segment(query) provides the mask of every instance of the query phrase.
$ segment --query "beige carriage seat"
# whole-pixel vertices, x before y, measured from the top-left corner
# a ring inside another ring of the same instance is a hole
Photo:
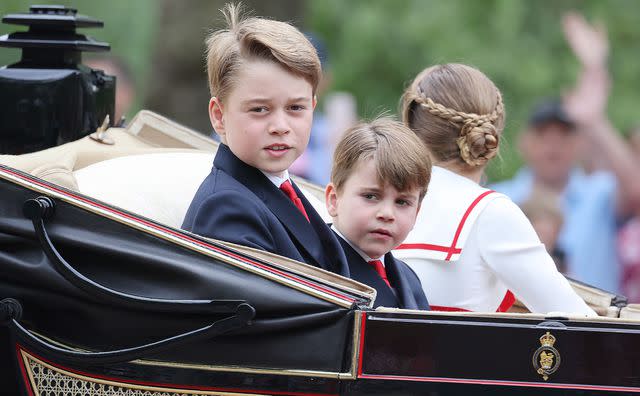
[[[150,111],[140,111],[126,129],[116,128],[110,128],[105,132],[109,144],[93,139],[89,136],[69,143],[37,152],[19,155],[0,155],[0,163],[25,172],[50,182],[72,190],[79,191],[73,172],[94,163],[123,156],[155,152],[175,152],[199,150],[215,152],[218,144],[214,140]]]
[[[636,320],[640,322],[640,304],[629,304],[629,305],[621,309],[620,314],[620,318]]]
[[[0,163],[25,172],[50,182],[78,192],[78,187],[73,175],[73,171],[93,163],[120,156],[146,152],[150,150],[157,150],[156,147],[120,129],[111,128],[108,135],[115,141],[115,145],[103,145],[87,137],[63,145],[32,153],[19,155],[0,155]]]
[[[191,201],[201,183],[212,169],[214,153],[200,152],[181,152],[171,153],[161,152],[119,157],[91,165],[75,171],[74,175],[80,192],[110,204],[141,215],[167,225],[180,228]],[[330,221],[324,203],[302,186],[301,189],[310,202],[326,221]]]

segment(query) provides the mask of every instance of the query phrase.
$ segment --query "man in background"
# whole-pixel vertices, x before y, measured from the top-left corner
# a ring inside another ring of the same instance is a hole
[[[546,190],[556,194],[560,200],[565,221],[558,237],[558,246],[565,252],[568,268],[568,275],[595,286],[615,292],[620,290],[621,270],[616,251],[616,234],[619,221],[640,208],[640,183],[635,182],[638,167],[629,148],[609,121],[606,110],[610,84],[606,63],[608,52],[608,41],[604,29],[589,25],[580,14],[568,14],[564,19],[564,30],[567,41],[580,62],[582,68],[575,89],[562,99],[547,100],[538,105],[531,115],[528,128],[521,134],[519,143],[526,165],[513,179],[495,184],[492,188],[509,196],[518,204],[525,202],[538,190]],[[590,164],[591,173],[587,173],[578,163],[582,161]]]

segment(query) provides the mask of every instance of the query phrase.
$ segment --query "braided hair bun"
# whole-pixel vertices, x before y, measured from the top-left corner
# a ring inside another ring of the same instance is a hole
[[[418,75],[411,86],[404,93],[402,103],[403,120],[425,143],[436,161],[460,161],[472,167],[482,166],[498,154],[499,143],[504,121],[504,108],[501,94],[495,86],[483,73],[469,66],[458,64],[447,64],[428,68]]]

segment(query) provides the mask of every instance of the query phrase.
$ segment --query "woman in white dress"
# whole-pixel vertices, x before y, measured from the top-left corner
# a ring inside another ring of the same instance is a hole
[[[434,164],[432,178],[414,228],[402,245],[393,254],[410,265],[419,276],[432,309],[452,311],[506,311],[515,301],[514,295],[534,313],[561,312],[596,315],[573,290],[566,279],[557,271],[553,261],[522,211],[506,196],[481,187],[479,183],[488,161],[497,155],[504,124],[505,113],[501,93],[491,81],[479,70],[462,64],[447,64],[430,67],[421,72],[405,92],[402,99],[403,120],[426,144]]]

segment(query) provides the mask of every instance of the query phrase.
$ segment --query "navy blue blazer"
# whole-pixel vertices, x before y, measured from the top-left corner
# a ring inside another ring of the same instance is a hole
[[[344,253],[337,238],[297,187],[292,183],[306,210],[309,222],[285,194],[277,187],[260,171],[237,158],[226,145],[220,144],[214,160],[213,169],[201,184],[192,201],[182,224],[182,228],[200,235],[268,251],[349,277],[349,273]]]
[[[375,288],[377,292],[377,296],[374,303],[374,307],[382,306],[396,308],[430,310],[428,301],[418,277],[415,273],[407,264],[400,260],[395,259],[391,252],[387,253],[384,258],[385,268],[387,273],[387,277],[394,290],[391,290],[374,268],[363,259],[346,240],[336,234],[344,250],[348,262],[351,279],[355,280]]]

